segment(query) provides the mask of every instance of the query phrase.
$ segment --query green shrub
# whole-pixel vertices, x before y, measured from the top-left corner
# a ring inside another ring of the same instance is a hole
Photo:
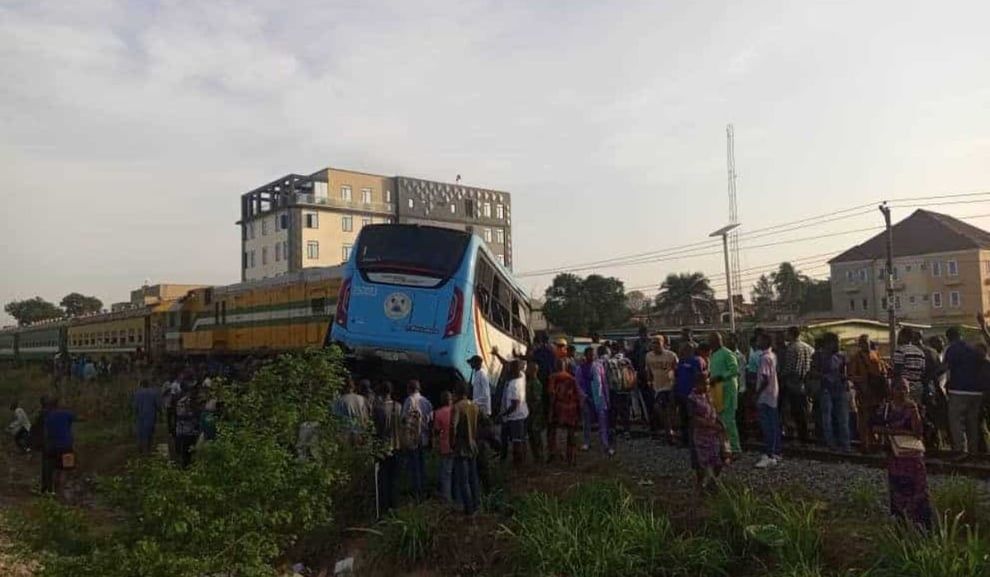
[[[978,528],[962,523],[962,512],[953,517],[944,515],[939,518],[936,528],[926,533],[918,530],[912,525],[901,523],[889,526],[881,537],[879,562],[874,574],[878,577],[985,577],[990,574],[988,559],[990,548],[985,539],[981,539]]]
[[[20,543],[32,550],[48,549],[57,554],[71,556],[84,554],[92,549],[93,544],[86,520],[78,510],[59,503],[52,495],[43,495],[26,511],[15,511],[8,514],[4,522],[11,534],[16,535]]]
[[[123,475],[102,482],[100,488],[119,521],[115,531],[75,555],[43,543],[44,574],[53,577],[187,577],[215,574],[246,576],[274,575],[273,562],[308,534],[332,523],[334,498],[347,479],[349,464],[371,462],[367,455],[358,459],[340,444],[330,409],[344,377],[339,350],[328,349],[283,356],[261,368],[249,383],[216,382],[215,387],[223,409],[217,438],[197,451],[191,467],[182,471],[163,459],[147,458],[131,462]],[[307,460],[298,459],[294,447],[301,422],[316,422],[320,432]]]
[[[635,501],[629,491],[617,482],[590,482],[576,486],[564,499],[537,493],[524,496],[515,508],[515,518],[506,531],[512,536],[519,548],[519,566],[523,573],[535,575],[566,575],[573,577],[616,575],[644,576],[651,575],[679,576],[724,574],[729,555],[724,545],[715,540],[675,535],[667,517],[658,515]]]
[[[397,509],[384,518],[380,524],[380,537],[375,543],[374,548],[378,556],[401,564],[413,564],[421,562],[432,556],[437,549],[439,542],[438,528],[444,517],[426,505],[418,504]]]
[[[939,515],[948,515],[952,516],[961,515],[962,522],[973,524],[986,521],[990,512],[987,493],[982,488],[979,482],[972,478],[953,475],[943,480],[932,488],[931,492],[932,502]]]

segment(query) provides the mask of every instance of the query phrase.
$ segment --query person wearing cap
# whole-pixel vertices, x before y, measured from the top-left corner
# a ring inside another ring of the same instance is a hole
[[[472,369],[470,380],[471,390],[470,388],[471,399],[478,407],[481,413],[487,417],[490,417],[492,413],[491,406],[491,389],[489,376],[483,365],[483,359],[479,355],[475,355],[467,360]]]
[[[555,340],[555,354],[558,359],[565,359],[568,355],[568,343],[567,338],[561,337]]]

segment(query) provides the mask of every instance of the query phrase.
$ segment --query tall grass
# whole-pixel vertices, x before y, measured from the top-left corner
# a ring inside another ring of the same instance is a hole
[[[881,492],[877,489],[876,485],[865,479],[858,479],[848,488],[848,504],[857,515],[868,516],[879,512],[881,508],[882,498]]]
[[[439,527],[444,518],[438,511],[425,504],[415,504],[395,510],[383,519],[378,530],[379,536],[375,543],[375,552],[379,557],[406,565],[414,564],[424,561],[433,555],[437,549],[439,541]]]
[[[579,485],[563,498],[537,493],[524,496],[515,509],[516,515],[511,526],[506,529],[518,546],[521,573],[535,575],[567,575],[571,577],[592,577],[618,575],[643,576],[659,575],[663,576],[724,575],[728,561],[728,551],[722,543],[711,539],[676,535],[667,516],[657,514],[636,501],[626,489],[616,482],[595,481]]]
[[[954,475],[943,480],[932,488],[931,495],[934,507],[941,516],[960,516],[961,522],[968,524],[986,524],[990,517],[990,504],[987,493],[978,481],[972,478]]]
[[[952,517],[947,514],[940,516],[935,529],[925,533],[906,523],[898,523],[887,528],[881,537],[879,562],[872,574],[878,577],[987,577],[990,573],[990,548],[985,537],[980,535],[978,528],[964,523],[961,512]]]
[[[715,531],[732,549],[740,558],[754,558],[769,551],[773,566],[787,575],[814,575],[821,570],[821,556],[824,541],[821,526],[823,506],[820,502],[786,498],[778,494],[767,497],[759,497],[749,488],[724,486],[712,502],[710,521]]]

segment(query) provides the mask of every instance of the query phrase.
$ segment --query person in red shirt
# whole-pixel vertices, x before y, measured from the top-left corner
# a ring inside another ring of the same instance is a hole
[[[556,436],[558,428],[562,428],[566,435],[566,459],[568,464],[572,465],[576,464],[576,433],[580,425],[580,414],[581,398],[577,383],[573,375],[565,370],[563,361],[557,360],[555,372],[550,376],[547,389],[548,399],[550,410],[547,437],[551,462],[560,456]]]
[[[440,396],[441,407],[435,410],[433,414],[433,445],[438,451],[440,459],[440,494],[445,501],[452,502],[455,497],[452,493],[452,481],[454,460],[450,442],[451,408],[451,393],[445,390]]]

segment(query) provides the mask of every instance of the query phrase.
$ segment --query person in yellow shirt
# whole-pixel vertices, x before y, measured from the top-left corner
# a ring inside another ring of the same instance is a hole
[[[654,340],[652,350],[647,353],[645,362],[648,376],[648,382],[654,393],[654,418],[661,426],[665,427],[667,438],[673,445],[674,441],[673,425],[675,417],[675,407],[673,395],[674,377],[674,372],[679,360],[675,353],[666,348],[666,338],[662,335],[658,335]]]

